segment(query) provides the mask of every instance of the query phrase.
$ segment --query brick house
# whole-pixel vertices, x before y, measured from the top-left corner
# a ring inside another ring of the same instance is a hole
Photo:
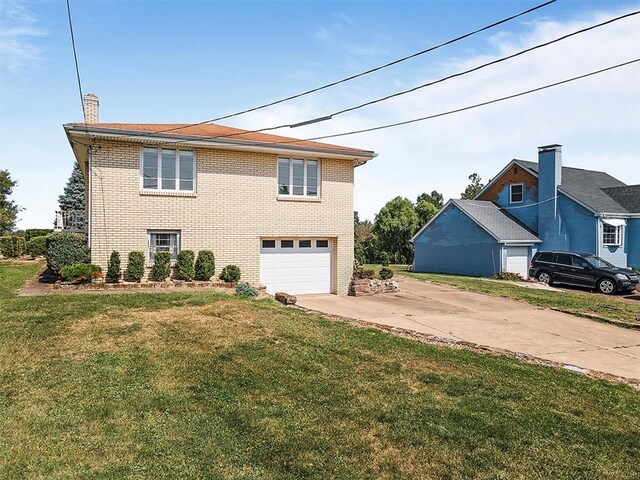
[[[370,151],[241,130],[212,124],[193,125],[98,123],[98,98],[89,93],[85,98],[85,123],[67,123],[64,128],[86,181],[86,226],[92,262],[105,269],[111,252],[118,251],[124,260],[130,251],[144,251],[150,265],[155,251],[168,250],[174,258],[179,250],[212,250],[216,258],[216,274],[227,264],[239,265],[244,280],[254,284],[264,284],[269,292],[346,294],[352,272],[353,252],[353,192],[354,168],[377,156]]]

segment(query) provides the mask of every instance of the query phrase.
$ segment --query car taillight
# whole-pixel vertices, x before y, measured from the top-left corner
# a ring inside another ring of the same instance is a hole
[[[533,259],[530,263],[530,267],[529,268],[533,269],[534,267]]]

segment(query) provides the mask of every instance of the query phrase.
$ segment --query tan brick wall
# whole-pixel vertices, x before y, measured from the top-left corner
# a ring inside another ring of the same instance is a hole
[[[320,237],[332,239],[334,256],[334,292],[346,295],[352,270],[353,252],[353,166],[350,160],[320,159],[321,187],[319,202],[277,200],[276,155],[201,148],[195,148],[197,175],[195,196],[172,196],[159,193],[150,195],[140,192],[140,167],[141,145],[105,141],[94,144],[91,165],[91,240],[92,262],[105,268],[112,249],[120,252],[124,269],[128,252],[135,250],[146,251],[148,230],[181,230],[181,249],[199,250],[211,249],[216,257],[216,275],[226,264],[237,264],[242,270],[242,279],[255,284],[259,283],[260,237]]]

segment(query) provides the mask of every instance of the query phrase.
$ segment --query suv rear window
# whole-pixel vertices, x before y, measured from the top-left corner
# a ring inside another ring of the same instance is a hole
[[[548,262],[552,262],[553,260],[553,254],[551,253],[542,253],[538,256],[537,261]]]

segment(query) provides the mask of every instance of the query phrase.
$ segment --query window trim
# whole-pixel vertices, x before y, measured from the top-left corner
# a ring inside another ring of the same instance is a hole
[[[519,203],[523,203],[524,199],[524,183],[516,183],[514,184],[510,184],[509,187],[509,196],[510,204]],[[513,187],[516,186],[520,186],[521,190],[520,194],[521,196],[521,200],[517,201],[513,201]]]
[[[284,157],[278,156],[276,160],[276,193],[278,198],[297,199],[320,199],[321,195],[321,160],[314,158],[306,158]],[[293,160],[303,160],[303,193],[300,195],[293,195]],[[280,192],[279,166],[280,160],[287,160],[289,163],[289,193],[285,194]],[[308,195],[308,189],[307,179],[308,171],[308,162],[311,161],[316,162],[316,187],[317,191],[316,195]]]
[[[149,229],[151,230],[147,230],[147,247],[146,249],[147,265],[152,266],[153,264],[153,256],[151,255],[151,251],[152,247],[151,242],[152,234],[163,234],[176,235],[176,258],[181,249],[181,230],[153,230]],[[171,261],[172,264],[176,262],[177,258],[175,259],[172,258]]]
[[[615,226],[602,222],[602,233],[601,240],[603,246],[614,246],[618,247],[622,245],[622,225]],[[605,235],[612,235],[613,233],[614,239],[614,243],[608,242],[605,241]],[[612,232],[605,232],[605,229],[609,227],[615,230]]]
[[[197,161],[195,149],[168,148],[160,146],[147,145],[143,145],[140,150],[140,164],[139,175],[140,191],[146,193],[151,193],[155,192],[181,195],[192,195],[196,193],[197,185]],[[175,171],[175,175],[176,188],[172,189],[166,189],[162,188],[162,149],[171,150],[175,150],[176,154]],[[144,149],[156,149],[158,153],[157,161],[158,181],[158,188],[154,188],[144,187]],[[191,152],[193,161],[193,186],[191,190],[183,190],[179,188],[180,184],[180,152]]]

